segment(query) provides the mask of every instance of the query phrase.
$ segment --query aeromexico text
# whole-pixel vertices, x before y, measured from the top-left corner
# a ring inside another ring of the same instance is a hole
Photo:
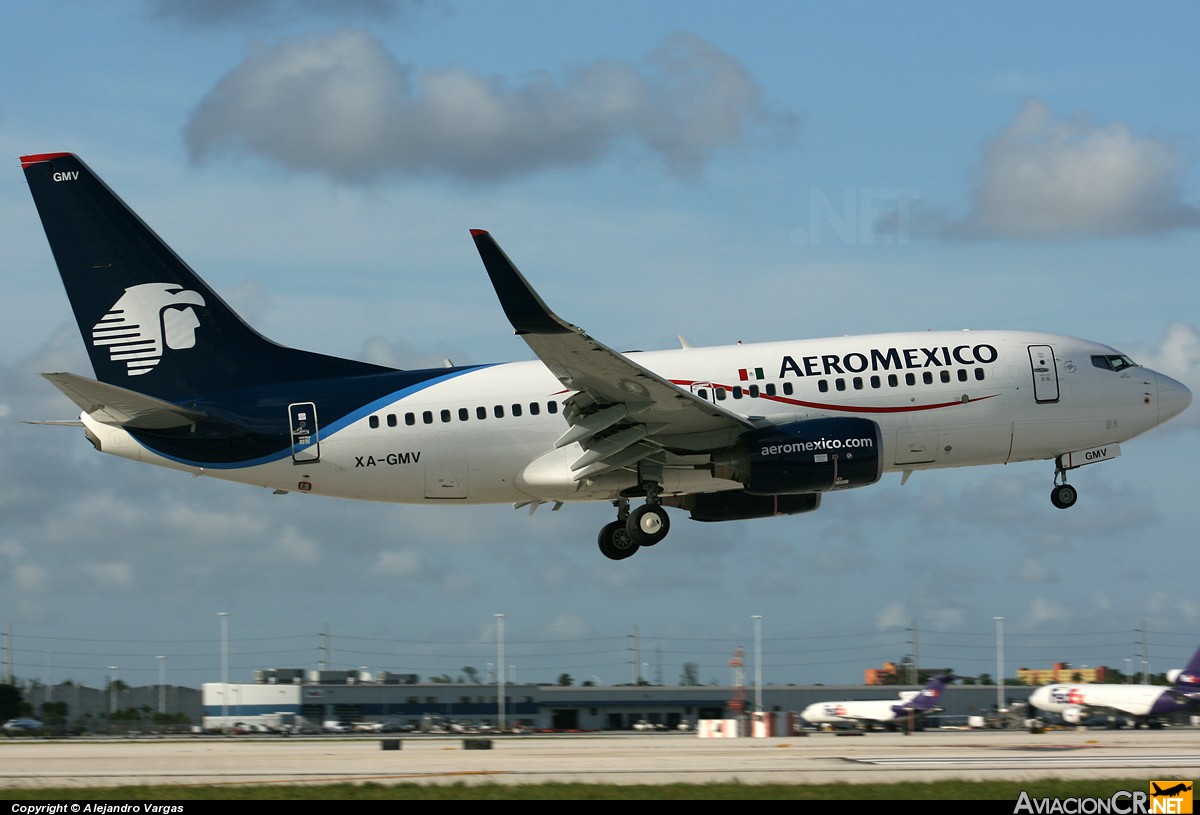
[[[951,367],[957,365],[966,366],[995,363],[999,356],[997,348],[991,344],[963,345],[952,346],[874,349],[867,353],[853,352],[842,355],[830,354],[804,356],[797,358],[786,354],[782,359],[779,377],[827,376],[837,374],[852,374],[870,371],[877,371]]]

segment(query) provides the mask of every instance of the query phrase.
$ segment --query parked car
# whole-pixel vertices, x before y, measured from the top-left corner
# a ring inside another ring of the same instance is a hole
[[[27,732],[41,730],[44,724],[39,720],[32,718],[15,718],[4,722],[3,729],[8,733]]]

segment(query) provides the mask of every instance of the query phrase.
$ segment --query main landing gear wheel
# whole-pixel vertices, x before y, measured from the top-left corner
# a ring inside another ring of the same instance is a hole
[[[618,520],[605,525],[600,531],[598,538],[598,545],[603,555],[610,559],[617,560],[625,559],[636,553],[640,545],[633,541],[624,522]]]
[[[1064,483],[1055,485],[1051,492],[1051,502],[1056,508],[1063,509],[1069,508],[1075,503],[1078,497],[1077,489],[1068,484]]]
[[[665,510],[657,504],[646,504],[631,512],[626,522],[626,528],[630,537],[637,546],[653,546],[664,538],[669,531],[669,518]]]

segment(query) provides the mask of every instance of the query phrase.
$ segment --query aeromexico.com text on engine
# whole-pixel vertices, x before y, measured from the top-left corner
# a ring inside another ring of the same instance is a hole
[[[761,456],[828,451],[847,449],[857,449],[872,448],[876,445],[874,439],[868,438],[832,439],[823,438],[812,441],[797,441],[780,444],[763,446],[760,452]]]

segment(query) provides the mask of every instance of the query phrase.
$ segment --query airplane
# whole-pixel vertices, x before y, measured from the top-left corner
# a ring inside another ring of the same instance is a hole
[[[662,541],[671,527],[667,508],[683,509],[694,521],[719,523],[816,511],[826,493],[874,485],[887,473],[900,472],[903,485],[915,471],[1040,460],[1054,461],[1052,505],[1069,508],[1079,497],[1066,472],[1120,456],[1120,445],[1174,418],[1192,402],[1188,387],[1104,344],[1062,335],[1024,331],[932,331],[698,347],[621,354],[554,314],[486,229],[470,233],[505,315],[538,360],[403,370],[278,345],[253,330],[76,155],[60,152],[25,155],[20,160],[96,377],[66,372],[42,374],[81,409],[78,420],[39,423],[81,425],[90,443],[101,452],[191,473],[292,493],[414,504],[511,504],[518,509],[580,501],[611,502],[617,514],[597,535],[602,555],[617,561]]]
[[[1192,791],[1193,785],[1181,782],[1164,789],[1160,787],[1157,783],[1151,781],[1153,789],[1151,797],[1161,797],[1159,796],[1172,797],[1177,796],[1183,793]]]
[[[1044,712],[1057,714],[1068,724],[1079,725],[1096,716],[1103,715],[1108,717],[1107,726],[1115,729],[1118,717],[1129,717],[1135,729],[1141,726],[1158,727],[1163,717],[1187,711],[1200,709],[1200,648],[1184,668],[1168,671],[1167,678],[1171,685],[1081,683],[1077,684],[1058,683],[1038,687],[1029,697],[1029,704]]]
[[[951,673],[934,677],[921,691],[907,691],[900,693],[899,702],[890,699],[876,700],[854,700],[812,703],[805,708],[799,716],[808,723],[818,725],[853,725],[858,729],[868,729],[872,727],[896,727],[904,724],[912,717],[913,721],[941,710],[940,698],[946,686],[959,678]]]

